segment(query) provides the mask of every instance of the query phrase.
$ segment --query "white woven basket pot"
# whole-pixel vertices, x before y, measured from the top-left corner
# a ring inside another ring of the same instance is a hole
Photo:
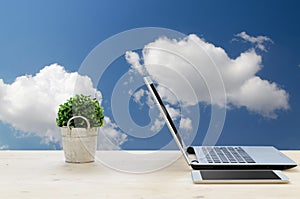
[[[61,128],[62,138],[62,143],[64,151],[65,157],[65,161],[71,163],[84,163],[93,162],[95,159],[95,154],[97,146],[97,144],[98,128],[91,128],[87,119],[81,116],[73,116],[68,122],[68,123],[67,127],[63,127]],[[80,118],[84,119],[87,123],[87,128],[70,128],[69,125],[71,120],[76,118]]]

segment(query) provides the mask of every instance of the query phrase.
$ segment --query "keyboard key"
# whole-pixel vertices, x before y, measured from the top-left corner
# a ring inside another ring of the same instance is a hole
[[[206,156],[207,161],[210,163],[214,162],[215,163],[247,163],[255,163],[255,161],[248,155],[246,151],[241,148],[243,147],[202,147],[203,151]]]
[[[255,161],[244,151],[241,147],[237,147],[237,150],[242,157],[244,158],[247,163],[255,163]]]

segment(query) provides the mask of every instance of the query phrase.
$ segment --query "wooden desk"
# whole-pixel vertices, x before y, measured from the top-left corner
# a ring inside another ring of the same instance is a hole
[[[119,172],[102,165],[98,162],[85,164],[74,164],[64,163],[63,151],[0,151],[0,198],[6,199],[19,198],[37,198],[41,199],[48,198],[61,198],[65,199],[70,198],[133,198],[192,198],[196,199],[209,198],[233,198],[237,199],[244,198],[262,198],[266,199],[285,198],[300,198],[300,171],[299,167],[288,170],[283,172],[292,180],[289,184],[212,184],[214,185],[193,184],[191,178],[190,169],[185,163],[182,157],[169,166],[157,171],[144,174],[134,174]],[[300,151],[283,151],[283,152],[300,164]],[[118,151],[110,152],[116,161],[118,158]],[[167,151],[170,155],[178,154],[178,151]],[[130,164],[130,162],[122,161],[122,164]]]

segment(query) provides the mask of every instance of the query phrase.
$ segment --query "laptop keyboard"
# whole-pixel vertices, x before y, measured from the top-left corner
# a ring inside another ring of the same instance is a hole
[[[222,147],[213,146],[209,147],[202,147],[202,149],[203,151],[206,156],[207,161],[210,163],[255,163],[255,161],[241,148],[243,147]]]

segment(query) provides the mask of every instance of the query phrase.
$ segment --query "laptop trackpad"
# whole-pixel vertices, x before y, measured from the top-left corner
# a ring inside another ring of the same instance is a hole
[[[290,159],[286,156],[276,149],[272,147],[251,147],[243,146],[242,148],[254,159],[256,163],[276,163],[280,162],[281,163],[290,162]]]

